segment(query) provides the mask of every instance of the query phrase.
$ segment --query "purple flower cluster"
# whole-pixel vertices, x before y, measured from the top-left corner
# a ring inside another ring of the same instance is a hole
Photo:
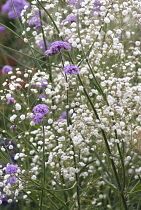
[[[6,66],[3,66],[2,70],[2,74],[12,71],[14,69],[10,66],[8,65],[4,65]]]
[[[40,94],[39,97],[39,99],[46,98],[46,95],[44,94]]]
[[[62,112],[61,116],[58,121],[61,122],[63,122],[67,117],[66,112]]]
[[[41,29],[41,25],[46,26],[44,25],[47,25],[40,19],[39,12],[39,10],[35,10],[37,11],[34,11],[35,16],[34,16],[29,20],[28,25],[31,26],[35,26],[36,30],[37,30]],[[42,16],[44,15],[42,14],[41,14]],[[41,22],[41,21],[42,21],[42,25]]]
[[[10,183],[16,183],[17,182],[17,178],[15,177],[10,177],[7,182]]]
[[[98,1],[95,1],[94,4],[95,7],[99,7],[103,5]]]
[[[44,115],[49,113],[49,107],[47,105],[43,104],[40,104],[36,105],[33,109],[34,113],[40,113]]]
[[[38,88],[42,88],[43,89],[47,87],[48,85],[48,84],[47,80],[43,79],[44,80],[40,80],[38,85],[38,82],[35,86]]]
[[[67,18],[63,20],[61,24],[63,25],[63,24],[71,22],[72,24],[72,22],[76,22],[77,20],[76,16],[72,14],[71,15],[67,17]]]
[[[29,20],[28,25],[31,26],[35,26],[36,30],[39,30],[41,27],[40,18],[38,17],[33,17]]]
[[[64,67],[64,72],[67,74],[75,74],[75,75],[79,74],[79,70],[78,66],[72,65],[74,64],[70,64]]]
[[[77,3],[81,3],[83,1],[81,0],[76,1],[78,0],[69,0],[68,4],[71,5],[76,5]]]
[[[6,28],[0,25],[0,32],[2,32],[6,30]]]
[[[60,53],[60,50],[66,50],[70,51],[71,49],[71,47],[69,43],[62,41],[56,41],[52,43],[50,49],[46,51],[45,52],[45,53],[47,56],[55,54]]]
[[[9,127],[11,128],[10,129],[14,132],[18,127],[17,125],[13,125]]]
[[[18,168],[16,165],[10,164],[6,167],[5,172],[8,174],[12,174],[17,172]]]
[[[25,6],[29,7],[30,5],[30,3],[25,0],[7,0],[6,2],[2,7],[2,12],[4,13],[8,13],[8,17],[11,18],[17,19],[16,18],[21,16],[21,12],[24,8],[24,6]]]
[[[14,97],[9,97],[6,103],[6,104],[10,104],[15,102],[15,101]]]
[[[35,115],[32,116],[34,124],[35,123],[36,124],[40,122],[41,121],[43,121],[43,118],[45,114],[49,114],[49,107],[47,105],[43,104],[40,104],[36,105],[33,109],[33,110],[35,114]]]
[[[0,197],[0,201],[2,201],[2,203],[7,203],[8,198],[7,195],[3,194],[1,194]]]
[[[33,121],[36,125],[37,124],[42,121],[43,121],[43,119],[44,115],[40,113],[36,113],[36,114],[32,116]]]
[[[67,119],[67,115],[66,112],[62,112],[61,116],[58,121],[61,122],[62,122]],[[71,117],[73,115],[69,113],[69,117]]]
[[[43,40],[39,42],[39,47],[44,53],[45,49],[45,44]],[[50,45],[50,44],[47,40],[46,42],[46,45],[49,49]]]
[[[92,9],[93,14],[95,12],[97,12],[98,15],[100,15],[100,11],[101,13],[100,8],[102,5],[99,1],[95,1],[94,4],[94,9]]]

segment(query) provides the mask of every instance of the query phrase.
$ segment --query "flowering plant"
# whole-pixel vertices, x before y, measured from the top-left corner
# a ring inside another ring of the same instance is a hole
[[[140,164],[141,158],[141,112],[141,62],[140,57],[141,37],[139,32],[141,20],[141,7],[140,0],[125,1],[97,0],[53,0],[32,0],[30,5],[26,0],[7,0],[2,7],[2,12],[8,13],[9,18],[15,18],[18,32],[1,23],[2,27],[14,34],[23,44],[22,50],[18,50],[18,45],[15,49],[1,44],[1,50],[6,49],[9,53],[14,52],[17,63],[15,67],[7,64],[2,67],[2,75],[6,80],[2,83],[1,102],[4,108],[0,111],[3,121],[3,126],[0,137],[9,143],[1,142],[1,152],[0,184],[1,188],[0,203],[15,203],[20,206],[24,199],[26,208],[49,209],[87,210],[92,209],[100,210],[105,209],[141,209],[140,198],[141,170]],[[13,141],[17,150],[12,157],[10,151],[14,150]],[[5,111],[9,106],[10,114]]]

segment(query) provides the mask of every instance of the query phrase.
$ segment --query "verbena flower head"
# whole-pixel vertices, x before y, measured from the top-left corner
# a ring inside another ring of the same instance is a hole
[[[14,69],[10,66],[8,65],[4,65],[6,66],[3,66],[2,70],[2,74],[12,71]]]
[[[46,51],[45,50],[45,54],[49,56],[50,55],[51,55],[55,54],[60,53],[61,50],[66,50],[70,51],[71,49],[71,47],[69,43],[62,41],[56,41],[52,43],[50,49]]]
[[[20,17],[21,16],[21,12],[24,8],[24,6],[25,6],[29,7],[30,5],[30,3],[25,0],[7,0],[6,2],[2,7],[2,9],[1,9],[3,13],[8,13],[8,17],[11,18],[17,19],[16,18],[16,17]]]
[[[47,105],[43,104],[40,104],[36,105],[33,109],[34,113],[41,113],[42,115],[49,114],[49,107]]]
[[[75,5],[82,2],[82,0],[69,0],[68,4],[71,5]]]
[[[0,201],[2,201],[2,204],[5,203],[7,204],[8,202],[7,203],[8,199],[7,195],[2,194],[1,196],[0,194]]]
[[[5,172],[8,174],[12,174],[17,172],[18,168],[16,165],[10,164],[6,167]]]
[[[29,20],[28,25],[31,26],[35,26],[36,30],[39,30],[41,28],[41,24],[40,19],[39,17],[33,17]]]
[[[61,122],[62,122],[67,119],[67,116],[66,112],[62,112],[61,116],[58,121]],[[70,117],[73,115],[69,113],[68,112],[69,116]]]
[[[64,67],[64,72],[67,74],[75,74],[75,75],[79,74],[79,70],[78,66],[72,65],[74,64],[70,64]]]
[[[39,80],[41,81],[37,82],[35,86],[38,88],[42,88],[43,89],[47,87],[48,85],[48,84],[47,80],[43,79],[44,80]]]
[[[95,1],[94,4],[95,7],[99,7],[103,5],[98,1]]]
[[[72,24],[72,22],[76,22],[77,20],[76,16],[72,14],[69,16],[64,20],[63,20],[61,24],[63,24],[71,22]]]
[[[0,26],[0,32],[2,32],[6,30],[6,28],[2,26]]]
[[[36,114],[32,116],[33,121],[36,125],[37,124],[42,121],[43,121],[44,114],[40,113],[36,113]]]
[[[15,177],[10,177],[7,182],[10,183],[16,183],[17,182],[17,178]]]
[[[99,15],[100,15],[100,11],[101,13],[100,8],[102,5],[99,1],[95,1],[94,4],[94,9],[93,7],[92,12],[97,12],[98,14]]]
[[[6,104],[10,104],[15,102],[15,101],[14,97],[12,97],[8,98],[8,99],[6,103]]]
[[[61,122],[64,121],[67,117],[66,112],[62,112],[60,119],[57,121]]]
[[[44,94],[40,94],[39,97],[39,99],[46,98],[46,95]]]
[[[9,127],[11,128],[10,129],[13,131],[14,131],[19,127],[17,125],[13,125]]]
[[[44,52],[45,50],[45,44],[43,40],[41,40],[38,45],[40,49]],[[46,45],[49,49],[50,45],[50,44],[47,40],[46,42]]]

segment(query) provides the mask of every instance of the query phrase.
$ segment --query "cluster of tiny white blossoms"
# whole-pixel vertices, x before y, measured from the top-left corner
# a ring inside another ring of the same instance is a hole
[[[79,196],[74,189],[79,185],[81,192],[81,203],[90,202],[85,209],[96,208],[100,208],[107,200],[106,209],[111,208],[107,192],[107,183],[109,183],[108,173],[103,168],[104,164],[109,170],[109,176],[112,176],[111,163],[108,158],[114,161],[119,173],[123,166],[119,157],[119,148],[122,148],[123,155],[124,167],[127,172],[125,178],[131,177],[131,181],[138,179],[141,175],[141,166],[136,162],[141,160],[140,138],[138,134],[141,123],[141,68],[140,55],[141,39],[138,26],[141,22],[141,5],[139,0],[127,1],[121,1],[99,0],[99,7],[94,6],[95,0],[87,0],[79,1],[75,4],[71,4],[69,0],[64,3],[63,8],[59,0],[49,1],[42,0],[40,1],[32,1],[30,10],[25,14],[26,8],[21,12],[21,20],[24,27],[22,34],[22,38],[26,46],[30,44],[30,50],[29,55],[33,57],[36,67],[24,69],[17,68],[9,72],[7,78],[2,85],[1,96],[1,100],[4,105],[10,106],[11,113],[8,117],[8,121],[7,126],[11,127],[11,132],[8,131],[8,127],[2,131],[2,137],[13,138],[16,143],[18,150],[14,156],[14,160],[21,164],[22,172],[16,175],[18,181],[13,185],[7,183],[9,176],[3,174],[3,168],[0,172],[4,180],[0,182],[0,185],[6,195],[14,195],[13,200],[17,200],[18,193],[23,190],[23,181],[27,184],[24,190],[28,195],[30,192],[30,186],[43,176],[43,168],[47,174],[48,188],[54,190],[72,188],[72,201],[77,209],[76,201]],[[68,42],[71,47],[71,52],[60,52],[55,55],[47,57],[43,52],[50,48],[52,43],[58,40]],[[41,119],[42,123],[36,124],[33,118],[33,108],[38,104],[43,104],[48,106],[50,112]],[[79,68],[79,75],[65,74],[63,68],[70,64],[70,58]],[[39,28],[37,31],[35,22],[30,23],[31,18],[36,17],[41,21],[37,22]],[[106,135],[111,154],[106,150],[104,135]],[[76,21],[61,21],[70,17],[71,15],[76,17]],[[110,193],[114,196],[114,188],[112,183]],[[4,152],[6,151],[3,146],[0,151]],[[25,200],[28,196],[26,194],[23,197]],[[88,189],[88,194],[83,190]],[[53,21],[49,17],[53,17]]]

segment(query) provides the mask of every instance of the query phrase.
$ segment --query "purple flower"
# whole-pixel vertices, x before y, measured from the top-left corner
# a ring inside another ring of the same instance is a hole
[[[79,70],[78,66],[72,65],[74,64],[70,64],[64,67],[64,72],[68,74],[75,74],[76,75],[80,73],[78,72]]]
[[[77,21],[77,20],[76,16],[72,14],[69,16],[64,20],[63,20],[61,24],[64,25],[62,24],[67,23],[72,22],[70,23],[75,22]]]
[[[15,177],[10,177],[7,182],[10,183],[16,183],[17,182],[17,178]]]
[[[61,116],[58,121],[61,122],[62,122],[67,119],[67,115],[66,112],[62,112]],[[71,116],[73,115],[69,113],[70,118]]]
[[[6,167],[5,172],[8,174],[12,174],[17,172],[18,168],[16,165],[10,164]]]
[[[95,1],[94,4],[94,9],[92,9],[93,14],[95,12],[97,12],[98,15],[100,15],[100,11],[101,13],[100,8],[102,5],[99,1]]]
[[[44,53],[45,49],[45,45],[43,40],[39,42],[39,47]],[[50,44],[47,40],[46,42],[46,45],[49,49],[50,45]]]
[[[70,51],[71,49],[70,44],[66,42],[62,41],[56,41],[52,43],[50,49],[46,51],[45,50],[45,54],[49,56],[50,55],[56,54],[60,52],[60,50],[66,50]]]
[[[2,74],[12,71],[14,69],[10,66],[8,65],[4,65],[6,66],[3,66],[2,70]]]
[[[2,32],[6,30],[6,28],[2,26],[0,26],[0,32]]]
[[[46,98],[46,95],[44,94],[40,94],[39,97],[39,99]]]
[[[67,117],[66,112],[62,112],[61,117],[58,121],[60,122],[64,121]]]
[[[12,129],[13,133],[18,127],[17,125],[13,125],[9,127],[11,128],[9,129]]]
[[[24,6],[25,6],[29,7],[30,5],[30,3],[25,0],[7,0],[6,2],[2,7],[2,12],[4,13],[8,13],[8,17],[11,18],[17,19],[16,18],[21,16],[21,12],[24,8]]]
[[[68,4],[71,5],[75,5],[76,4],[76,0],[69,0]]]
[[[47,80],[43,79],[44,80],[40,80],[35,86],[38,88],[43,88],[43,89],[47,87],[48,85],[48,84]]]
[[[37,10],[34,11],[34,13],[35,15],[29,20],[28,25],[31,26],[35,26],[36,30],[37,30],[41,29],[41,25],[46,26],[44,25],[47,25],[40,19],[39,12],[38,8]],[[43,16],[43,14],[40,15]],[[42,21],[42,25],[41,22],[41,21]]]
[[[41,28],[40,18],[38,17],[33,17],[29,20],[28,25],[31,26],[35,26],[37,31],[38,30]]]
[[[36,30],[39,30],[41,27],[41,21],[39,17],[38,17],[35,16],[31,18],[28,23],[29,26],[35,26]],[[43,21],[42,24],[44,27],[46,25]]]
[[[8,98],[8,99],[6,103],[6,104],[10,104],[15,102],[15,101],[14,97],[12,97]]]
[[[37,124],[41,121],[43,121],[44,114],[40,113],[36,113],[36,114],[32,116],[33,120],[34,123]]]
[[[3,202],[7,202],[8,198],[7,199],[7,195],[2,194],[1,196],[0,194],[0,200]]]
[[[81,0],[77,0],[79,1],[73,0],[69,0],[68,4],[71,5],[76,5],[78,2],[79,4],[83,1]]]
[[[102,5],[99,1],[95,1],[94,4],[95,7],[101,7]]]
[[[49,107],[47,105],[43,104],[40,104],[36,105],[33,109],[33,110],[35,114],[38,113],[43,114],[41,115],[49,114]]]

